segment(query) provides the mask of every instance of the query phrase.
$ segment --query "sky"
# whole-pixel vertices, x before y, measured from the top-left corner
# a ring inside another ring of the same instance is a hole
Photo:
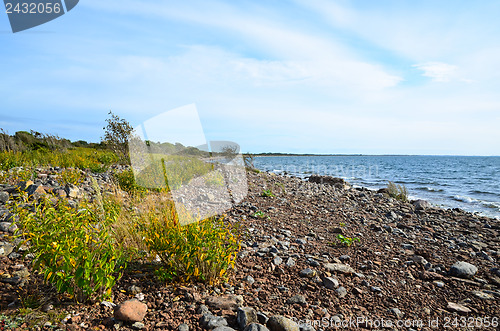
[[[0,12],[0,127],[12,134],[20,130],[50,133],[73,140],[100,141],[109,110],[129,121],[134,127],[174,109],[195,105],[206,140],[232,141],[240,145],[242,152],[264,152],[350,154],[500,155],[500,0],[455,1],[367,0],[350,1],[304,0],[172,1],[162,0],[82,0],[72,11],[50,22],[22,32],[12,33],[5,10]],[[156,124],[169,131],[169,122]]]

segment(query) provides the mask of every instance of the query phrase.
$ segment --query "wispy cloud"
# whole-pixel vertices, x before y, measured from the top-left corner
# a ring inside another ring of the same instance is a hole
[[[423,71],[423,76],[430,77],[433,81],[440,82],[448,82],[453,79],[456,75],[457,71],[457,66],[448,64],[440,62],[425,62],[427,63],[416,64],[411,66]]]

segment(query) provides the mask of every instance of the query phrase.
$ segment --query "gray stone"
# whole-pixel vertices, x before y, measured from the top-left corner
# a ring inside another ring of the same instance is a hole
[[[0,191],[0,203],[4,203],[8,201],[9,197],[9,193],[2,191]]]
[[[399,309],[397,308],[392,308],[391,307],[390,312],[394,315],[399,319],[402,319],[405,314]]]
[[[336,279],[332,277],[326,277],[324,278],[323,279],[323,285],[327,288],[333,290],[339,287],[339,281]]]
[[[178,330],[179,331],[189,331],[189,326],[187,324],[183,323],[179,325]]]
[[[298,304],[303,305],[307,304],[307,302],[304,296],[302,295],[296,295],[291,297],[285,302],[288,304]]]
[[[206,326],[209,329],[215,329],[215,328],[228,325],[227,321],[224,317],[220,316],[215,316],[211,315],[211,318],[208,319]]]
[[[340,261],[344,262],[350,260],[350,256],[348,255],[341,255],[339,258]]]
[[[268,320],[267,325],[270,331],[300,331],[299,329],[299,325],[295,322],[294,321],[283,316],[278,315],[274,316],[273,316]]]
[[[68,184],[65,186],[65,190],[68,196],[68,197],[73,198],[79,198],[80,195],[80,191],[78,187],[74,185],[70,184]]]
[[[472,311],[468,308],[462,305],[456,303],[450,302],[448,302],[447,307],[448,310],[462,314],[466,314],[471,312]]]
[[[253,308],[249,307],[239,307],[237,311],[237,322],[240,328],[243,329],[249,324],[258,322],[257,314],[255,310]]]
[[[413,244],[409,244],[406,243],[402,244],[402,248],[406,250],[414,250],[415,248]]]
[[[283,261],[282,260],[279,256],[276,256],[273,260],[273,264],[277,266],[278,265],[282,264]]]
[[[312,278],[316,276],[316,271],[309,268],[307,268],[301,271],[300,271],[299,275],[302,277]]]
[[[128,287],[128,293],[132,295],[135,295],[142,292],[142,289],[139,287],[135,285],[132,285]]]
[[[252,323],[248,325],[247,325],[244,331],[269,331],[269,329],[265,326],[261,324],[256,323]]]
[[[335,290],[339,298],[344,298],[347,294],[347,289],[342,286],[341,286]]]
[[[268,317],[265,313],[259,312],[258,311],[257,316],[258,322],[263,325],[267,325],[266,324],[269,319]]]
[[[299,324],[300,331],[315,331],[314,327],[310,324],[301,324],[300,326]]]
[[[295,260],[292,258],[290,257],[287,259],[286,266],[291,267],[295,266]]]
[[[219,326],[215,328],[214,327],[213,331],[235,331],[234,329],[228,326]]]
[[[428,201],[420,199],[413,202],[413,206],[414,206],[416,210],[425,210],[431,208],[433,208],[432,207]]]
[[[296,238],[295,243],[302,245],[308,244],[306,243],[308,242],[304,239],[297,239]]]
[[[216,296],[212,296],[207,298],[206,300],[206,304],[210,307],[215,308],[213,309],[231,310],[235,310],[240,306],[243,304],[243,297],[239,295],[238,295],[228,294],[230,295]]]
[[[250,285],[254,284],[255,282],[254,278],[251,276],[249,275],[245,277],[244,280]]]
[[[496,298],[491,294],[480,291],[472,291],[472,294],[476,297],[485,300],[492,300]]]
[[[351,274],[355,272],[355,270],[348,265],[340,263],[327,263],[326,262],[325,267],[329,272],[338,272],[347,274]]]
[[[9,243],[0,242],[0,256],[7,256],[13,252],[14,248],[14,246],[13,246]]]
[[[411,260],[417,264],[424,265],[425,265],[429,262],[423,257],[418,255],[414,255],[416,256],[411,257]]]
[[[145,326],[145,324],[141,322],[136,322],[132,324],[132,328],[135,329],[140,330],[144,328]]]
[[[477,267],[467,262],[461,261],[459,261],[452,265],[449,271],[450,275],[453,276],[461,278],[471,278],[476,274],[478,270]]]
[[[7,222],[0,222],[0,231],[5,232],[14,233],[18,228],[16,224],[15,223]]]

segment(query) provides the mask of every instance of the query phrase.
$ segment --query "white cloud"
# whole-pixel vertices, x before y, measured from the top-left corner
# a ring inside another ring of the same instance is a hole
[[[416,64],[411,66],[423,71],[423,76],[430,77],[433,81],[440,82],[448,82],[456,76],[457,70],[457,66],[445,63],[439,62],[425,62],[427,63]]]

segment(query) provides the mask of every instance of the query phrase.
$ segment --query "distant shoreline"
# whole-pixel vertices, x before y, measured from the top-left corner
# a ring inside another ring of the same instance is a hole
[[[282,153],[260,153],[256,154],[252,153],[243,153],[256,157],[274,157],[291,156],[295,157],[300,156],[304,156],[311,157],[309,156],[322,157],[339,156],[343,157],[347,156],[352,157],[368,157],[372,156],[379,157],[395,157],[393,156],[402,157],[500,157],[500,155],[436,155],[414,154],[416,155],[408,154],[304,154]]]

